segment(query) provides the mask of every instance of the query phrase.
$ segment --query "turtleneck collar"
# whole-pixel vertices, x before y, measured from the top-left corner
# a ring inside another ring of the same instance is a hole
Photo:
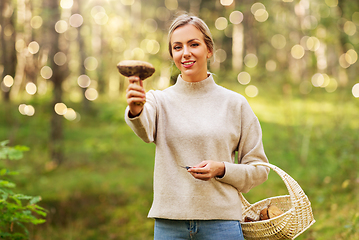
[[[212,73],[209,73],[209,76],[205,79],[201,81],[197,82],[188,82],[182,79],[181,75],[178,75],[177,82],[175,83],[174,88],[177,92],[185,94],[189,94],[202,95],[208,93],[214,89],[215,89],[217,85],[216,84],[213,78]]]

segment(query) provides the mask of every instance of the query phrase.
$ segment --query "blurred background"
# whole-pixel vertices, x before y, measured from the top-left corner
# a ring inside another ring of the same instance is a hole
[[[14,180],[18,189],[26,194],[42,196],[40,205],[48,210],[47,223],[29,227],[30,237],[35,240],[94,239],[153,239],[153,220],[146,218],[152,199],[152,177],[155,145],[140,141],[124,122],[126,79],[118,73],[116,65],[120,60],[135,59],[148,61],[156,67],[156,73],[144,83],[146,89],[163,89],[175,83],[178,71],[168,55],[167,31],[172,19],[180,13],[187,12],[200,16],[211,29],[215,43],[215,53],[209,64],[209,70],[214,73],[216,82],[245,96],[261,122],[265,150],[270,162],[279,167],[297,180],[311,201],[316,223],[297,239],[359,239],[359,163],[358,159],[359,139],[359,69],[358,60],[359,38],[359,1],[348,0],[144,0],[1,0],[0,5],[0,85],[0,141],[9,140],[9,146],[24,145],[30,148],[21,161],[1,161],[0,166],[20,171]],[[282,180],[272,171],[267,182],[255,188],[244,196],[252,203],[267,197],[289,194]]]

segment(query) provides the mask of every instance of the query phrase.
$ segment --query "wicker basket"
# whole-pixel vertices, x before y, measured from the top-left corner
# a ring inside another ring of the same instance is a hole
[[[246,240],[261,240],[284,239],[293,239],[297,237],[307,229],[315,222],[312,211],[309,199],[296,181],[281,169],[269,163],[252,163],[251,165],[255,166],[259,165],[268,167],[275,171],[283,180],[289,192],[289,195],[279,196],[265,199],[251,205],[244,197],[241,193],[239,194],[241,198],[243,210],[243,219],[246,217],[250,217],[254,219],[258,219],[261,210],[265,208],[269,205],[274,205],[281,209],[284,213],[277,217],[266,220],[251,222],[243,222],[241,223],[244,236]]]

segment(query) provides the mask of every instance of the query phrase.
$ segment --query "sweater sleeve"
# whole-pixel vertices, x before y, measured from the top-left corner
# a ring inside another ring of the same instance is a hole
[[[154,96],[153,91],[149,91],[146,96],[146,103],[145,103],[142,111],[139,116],[133,117],[134,118],[129,117],[129,107],[127,106],[125,113],[125,120],[127,124],[128,124],[138,137],[140,137],[144,142],[148,143],[153,142],[155,141],[156,129],[156,116],[157,112],[156,101]]]
[[[261,166],[252,166],[248,164],[255,162],[264,162],[268,163],[268,160],[265,154],[262,141],[262,132],[260,124],[257,117],[253,116],[252,121],[242,127],[241,136],[238,147],[238,164],[228,162],[224,162],[225,166],[225,175],[221,178],[217,178],[218,181],[229,184],[233,186],[238,189],[238,191],[245,193],[254,187],[266,181],[268,177],[269,169],[265,167]]]

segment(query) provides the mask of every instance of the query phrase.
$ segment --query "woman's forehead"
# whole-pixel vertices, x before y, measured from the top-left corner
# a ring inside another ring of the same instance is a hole
[[[204,37],[202,33],[198,28],[191,24],[186,24],[175,29],[172,34],[171,37],[171,43],[178,42],[186,42],[192,39],[204,40]]]

